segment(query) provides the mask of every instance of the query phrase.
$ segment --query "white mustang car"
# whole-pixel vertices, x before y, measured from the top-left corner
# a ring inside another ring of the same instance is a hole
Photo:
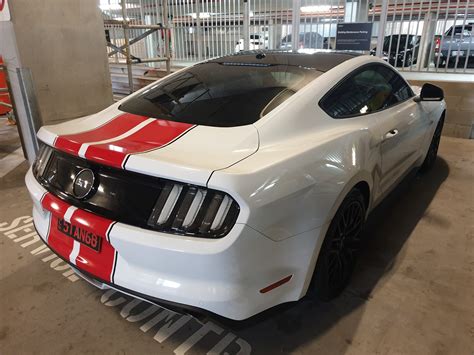
[[[99,287],[116,289],[156,303],[203,309],[231,319],[241,320],[281,303],[298,300],[310,291],[313,296],[326,301],[339,295],[349,281],[358,248],[361,228],[367,215],[410,169],[418,167],[426,171],[436,159],[445,110],[442,90],[427,83],[422,88],[412,87],[388,64],[374,57],[339,52],[307,54],[262,51],[241,53],[203,62],[177,72],[148,86],[99,113],[62,124],[42,127],[37,136],[42,144],[37,160],[26,176],[26,182],[34,203],[33,214],[36,228],[44,242],[86,279]]]

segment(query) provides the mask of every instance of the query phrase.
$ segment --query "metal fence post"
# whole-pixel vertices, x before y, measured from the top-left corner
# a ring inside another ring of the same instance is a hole
[[[203,37],[201,31],[202,30],[201,25],[201,13],[200,15],[201,9],[201,0],[197,0],[196,3],[196,31],[197,43],[198,61],[201,61],[203,57],[202,54],[203,41]]]
[[[244,0],[244,9],[243,24],[244,50],[247,51],[250,49],[249,43],[250,41],[249,24],[250,26],[250,12],[248,0]]]
[[[134,89],[133,84],[133,78],[132,65],[130,53],[129,32],[129,24],[127,19],[126,0],[121,0],[122,13],[123,21],[124,38],[125,46],[126,59],[127,71],[128,75],[129,89],[130,93],[133,93]]]
[[[301,4],[301,0],[294,0],[293,2],[292,15],[292,48],[293,50],[297,50],[299,45],[299,35],[300,31],[299,30],[300,22]]]
[[[167,0],[163,0],[163,22],[165,29],[164,28],[165,36],[165,45],[164,43],[165,48],[166,64],[166,69],[168,75],[170,72],[171,67],[170,58],[170,50],[171,32],[169,24],[169,18],[168,5]]]
[[[378,33],[376,52],[376,56],[381,57],[382,57],[383,51],[383,46],[385,34],[385,29],[387,21],[389,0],[382,0],[382,7],[380,15]]]

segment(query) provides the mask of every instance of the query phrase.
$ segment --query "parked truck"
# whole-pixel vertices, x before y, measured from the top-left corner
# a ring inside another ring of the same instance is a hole
[[[473,66],[474,60],[474,34],[473,29],[474,23],[467,23],[469,24],[451,26],[444,35],[435,39],[435,65],[438,67],[445,67],[447,63],[448,67],[455,67],[457,61],[457,67],[463,67],[468,61],[467,66]]]

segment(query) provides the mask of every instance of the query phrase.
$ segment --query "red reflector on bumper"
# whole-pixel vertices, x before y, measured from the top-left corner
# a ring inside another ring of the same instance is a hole
[[[286,283],[290,281],[292,277],[292,275],[290,275],[286,277],[264,288],[260,290],[260,293],[266,293]]]

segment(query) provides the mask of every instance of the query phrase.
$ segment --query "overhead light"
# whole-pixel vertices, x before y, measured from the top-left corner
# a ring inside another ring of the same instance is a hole
[[[300,8],[300,11],[304,13],[324,12],[330,11],[332,7],[331,5],[312,5],[310,6],[304,6]]]
[[[122,8],[120,4],[109,4],[103,1],[100,2],[99,8],[103,11],[108,11],[121,10]],[[141,7],[137,4],[126,4],[126,9],[133,9]]]
[[[211,15],[215,15],[208,12],[202,12],[200,13],[199,14],[199,18],[202,19],[207,19],[211,17]],[[197,19],[197,13],[189,13],[191,14],[187,14],[187,15],[192,17],[193,19]]]

